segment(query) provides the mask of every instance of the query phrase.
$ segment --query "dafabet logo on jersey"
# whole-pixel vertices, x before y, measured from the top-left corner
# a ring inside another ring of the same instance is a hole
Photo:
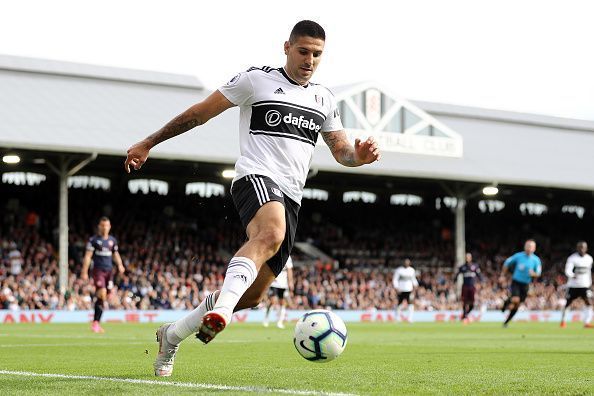
[[[265,116],[265,120],[268,125],[272,127],[279,125],[282,120],[285,124],[289,124],[297,126],[301,128],[306,128],[312,131],[319,132],[321,125],[316,124],[313,118],[306,119],[302,114],[298,117],[293,115],[291,111],[283,117],[279,111],[275,110],[269,110]]]
[[[314,145],[317,140],[318,134],[326,118],[324,114],[317,110],[281,101],[261,101],[253,104],[250,125],[250,133],[257,135],[266,135],[273,136],[277,138],[285,138],[297,140],[306,143]]]

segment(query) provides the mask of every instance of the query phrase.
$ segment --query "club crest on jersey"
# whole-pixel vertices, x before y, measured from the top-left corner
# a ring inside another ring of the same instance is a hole
[[[323,106],[324,105],[324,101],[322,96],[318,95],[314,95],[315,101],[317,103]]]

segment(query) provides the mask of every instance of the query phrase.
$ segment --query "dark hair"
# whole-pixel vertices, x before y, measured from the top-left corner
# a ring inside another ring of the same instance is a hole
[[[110,219],[106,216],[102,216],[101,218],[100,216],[98,223],[100,223],[104,221],[110,221]]]
[[[294,43],[298,37],[306,36],[318,39],[321,39],[325,41],[325,32],[323,28],[317,23],[313,21],[307,20],[302,20],[295,25],[290,33],[289,42]]]

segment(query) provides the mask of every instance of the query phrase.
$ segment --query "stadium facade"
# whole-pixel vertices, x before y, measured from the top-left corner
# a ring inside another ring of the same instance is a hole
[[[146,178],[221,181],[220,172],[234,163],[239,153],[237,125],[238,109],[231,109],[194,131],[159,145],[152,152],[152,158],[160,167],[147,167],[143,174],[124,175],[122,164],[126,148],[210,93],[196,77],[136,70],[131,70],[2,55],[0,60],[0,149],[3,155],[15,153],[23,159],[19,165],[2,165],[2,174],[18,171],[59,175],[61,200],[60,239],[61,259],[65,260],[67,239],[67,178],[77,173],[114,178]],[[512,189],[532,188],[529,192],[537,199],[551,189],[557,189],[578,203],[589,203],[594,186],[594,174],[585,171],[594,168],[594,157],[589,153],[594,144],[594,122],[553,117],[406,100],[388,83],[364,83],[334,88],[346,130],[351,137],[373,135],[379,140],[383,153],[383,160],[370,166],[355,169],[339,166],[320,138],[313,158],[311,184],[341,184],[328,181],[344,179],[343,187],[355,179],[358,186],[368,185],[387,194],[401,190],[398,182],[406,180],[406,185],[427,182],[448,195],[455,197],[457,261],[461,263],[464,251],[464,213],[466,200],[477,195],[487,184]]]

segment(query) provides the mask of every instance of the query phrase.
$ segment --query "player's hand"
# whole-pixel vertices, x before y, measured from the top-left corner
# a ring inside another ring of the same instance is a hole
[[[123,266],[119,266],[118,269],[120,274],[123,275],[125,272],[125,267]]]
[[[88,272],[81,272],[80,278],[84,281],[88,281],[89,277],[88,276]]]
[[[502,276],[499,277],[499,283],[505,283],[506,281],[506,277],[502,275]]]
[[[535,271],[531,270],[529,270],[529,275],[532,277],[537,277],[539,276]]]
[[[361,164],[369,164],[376,161],[379,161],[381,157],[381,154],[377,145],[373,137],[369,137],[366,141],[361,141],[361,139],[356,139],[354,149],[355,147],[355,156],[357,161]]]
[[[145,140],[143,140],[131,146],[127,151],[127,157],[124,164],[124,167],[127,173],[130,173],[130,164],[135,170],[139,170],[142,166],[147,160],[151,147],[150,143]]]

